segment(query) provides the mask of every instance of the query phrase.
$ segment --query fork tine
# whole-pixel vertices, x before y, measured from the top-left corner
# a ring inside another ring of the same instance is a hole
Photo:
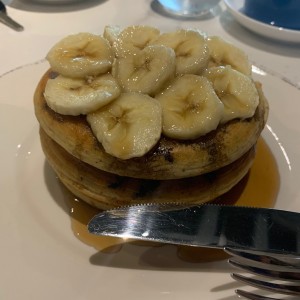
[[[269,297],[255,294],[253,293],[247,292],[243,290],[238,289],[234,292],[236,292],[236,294],[245,298],[252,300],[279,300],[281,299]]]
[[[286,260],[278,258],[281,256],[274,257],[267,254],[262,253],[258,254],[259,253],[253,253],[246,251],[242,250],[238,250],[229,248],[225,248],[224,251],[228,253],[228,254],[232,256],[236,256],[253,261],[270,265],[287,267],[293,269],[300,269],[300,261],[299,257],[294,256],[286,257]]]
[[[239,261],[237,261],[233,259],[229,259],[228,262],[235,267],[236,267],[251,273],[257,275],[268,277],[274,279],[282,280],[286,281],[299,282],[300,280],[300,273],[295,271],[275,270],[268,269],[252,266],[245,264]]]
[[[234,273],[230,275],[232,276],[232,278],[236,280],[244,283],[251,286],[262,289],[277,293],[289,295],[300,295],[300,286],[294,285],[289,285],[276,283],[268,282],[244,276],[239,274]]]

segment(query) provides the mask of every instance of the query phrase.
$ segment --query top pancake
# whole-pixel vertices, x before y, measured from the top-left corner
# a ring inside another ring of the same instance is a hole
[[[252,146],[256,144],[258,138],[265,125],[268,114],[268,104],[262,92],[260,83],[255,83],[260,97],[259,104],[253,117],[245,120],[234,120],[220,126],[215,130],[206,135],[195,140],[185,141],[178,141],[162,136],[158,143],[152,150],[142,157],[125,160],[120,159],[107,154],[92,132],[85,116],[69,116],[58,114],[48,107],[43,94],[47,80],[55,75],[50,69],[42,77],[35,91],[34,100],[35,113],[40,125],[48,135],[68,152],[77,158],[101,170],[123,176],[137,178],[161,180],[168,179],[175,179],[195,176],[214,171],[235,161],[249,150]]]

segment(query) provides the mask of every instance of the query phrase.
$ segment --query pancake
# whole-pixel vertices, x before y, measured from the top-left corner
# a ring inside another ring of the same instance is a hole
[[[162,136],[158,143],[152,150],[142,157],[121,160],[106,153],[102,146],[94,136],[84,116],[67,116],[56,113],[48,107],[43,94],[47,80],[57,75],[49,69],[42,77],[35,91],[34,102],[35,114],[42,128],[48,136],[72,156],[100,170],[117,175],[141,179],[158,180],[170,180],[197,176],[215,171],[236,161],[254,147],[265,125],[268,114],[268,103],[262,92],[261,83],[255,83],[259,94],[259,104],[253,117],[243,120],[237,119],[220,126],[215,130],[195,140],[179,141]]]
[[[183,202],[187,204],[191,204],[207,202],[214,199],[228,191],[240,181],[247,173],[252,165],[255,155],[255,145],[243,155],[239,159],[228,165],[215,171],[206,174],[188,178],[169,180],[155,180],[139,179],[121,176],[106,172],[96,168],[86,163],[71,155],[63,148],[51,138],[47,134],[41,127],[40,134],[41,144],[49,164],[54,170],[61,181],[73,194],[91,205],[100,209],[109,209],[120,206],[145,203],[158,203]]]

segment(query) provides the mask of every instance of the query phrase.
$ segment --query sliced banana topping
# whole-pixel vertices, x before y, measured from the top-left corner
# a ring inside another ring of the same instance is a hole
[[[176,56],[176,74],[200,74],[207,66],[209,58],[209,53],[207,44],[205,39],[203,35],[201,35],[199,31],[182,29],[177,31],[168,33],[161,34],[152,44],[160,45],[164,45],[173,49],[174,49]]]
[[[168,137],[182,140],[195,139],[214,130],[221,124],[236,118],[245,119],[253,116],[259,101],[259,96],[251,76],[251,66],[245,53],[240,49],[218,37],[207,37],[198,30],[184,29],[162,34],[158,29],[150,26],[130,26],[122,30],[119,26],[108,25],[104,28],[103,37],[85,32],[68,36],[59,42],[49,51],[47,58],[53,71],[59,74],[56,78],[48,80],[44,93],[47,105],[57,113],[75,116],[85,114],[94,134],[103,146],[106,152],[121,159],[128,159],[142,156],[153,148],[163,134]]]
[[[153,95],[161,89],[167,81],[169,81],[175,75],[175,54],[173,49],[160,45],[155,45],[151,46],[148,46],[135,55],[129,55],[125,57],[117,58],[114,63],[112,72],[125,92],[138,92]]]
[[[108,40],[109,44],[113,47],[115,43],[116,43],[119,36],[121,32],[121,27],[116,25],[106,25],[103,32],[103,37]]]
[[[113,51],[107,40],[100,36],[88,33],[81,33],[73,35],[69,35],[54,45],[47,55],[47,59],[52,69],[57,72],[67,77],[80,78],[87,76],[94,76],[105,73],[111,69],[113,58]]]
[[[124,29],[118,36],[116,43],[114,43],[114,49],[117,57],[125,57],[128,55],[134,55],[138,53],[146,47],[155,39],[159,36],[160,32],[158,29],[150,26],[144,26],[140,25],[138,26],[130,26]]]
[[[95,77],[88,77],[84,79],[76,78],[70,78],[60,75],[53,79],[48,79],[45,89],[44,96],[49,107],[58,113],[66,115],[75,115],[86,114],[94,111],[107,104],[119,96],[121,91],[115,79],[110,74],[106,74]]]
[[[102,144],[106,152],[121,159],[126,159],[143,156],[146,153],[157,143],[160,138],[162,129],[162,115],[160,103],[155,99],[147,95],[136,93],[124,93],[110,104],[95,112],[87,115],[87,119],[96,137]]]
[[[245,119],[253,116],[258,105],[259,101],[259,96],[257,90],[253,81],[249,76],[244,75],[244,74],[233,69],[229,66],[225,67],[216,67],[208,69],[204,74],[212,83],[215,90],[218,96],[224,104],[224,112],[221,121],[223,123],[236,118]]]
[[[207,38],[207,42],[210,54],[210,58],[209,67],[218,66],[224,66],[228,65],[232,66],[232,68],[237,70],[246,75],[250,76],[252,71],[251,69],[251,65],[249,62],[247,55],[243,51],[232,44],[223,40],[222,38],[216,36],[212,36]]]
[[[224,106],[217,96],[210,83],[205,77],[190,74],[186,74],[181,77],[176,78],[169,87],[158,95],[156,97],[160,102],[162,106],[163,116],[163,132],[166,136],[177,139],[195,139],[217,128],[222,117]]]

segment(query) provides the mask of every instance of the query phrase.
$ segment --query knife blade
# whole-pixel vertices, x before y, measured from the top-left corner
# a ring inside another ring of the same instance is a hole
[[[121,237],[125,239],[133,239],[179,245],[214,248],[230,248],[278,254],[300,255],[300,213],[264,208],[243,207],[222,205],[206,204],[192,206],[170,203],[172,204],[149,204],[123,207],[102,212],[93,217],[88,224],[88,231],[93,234],[104,236]]]

